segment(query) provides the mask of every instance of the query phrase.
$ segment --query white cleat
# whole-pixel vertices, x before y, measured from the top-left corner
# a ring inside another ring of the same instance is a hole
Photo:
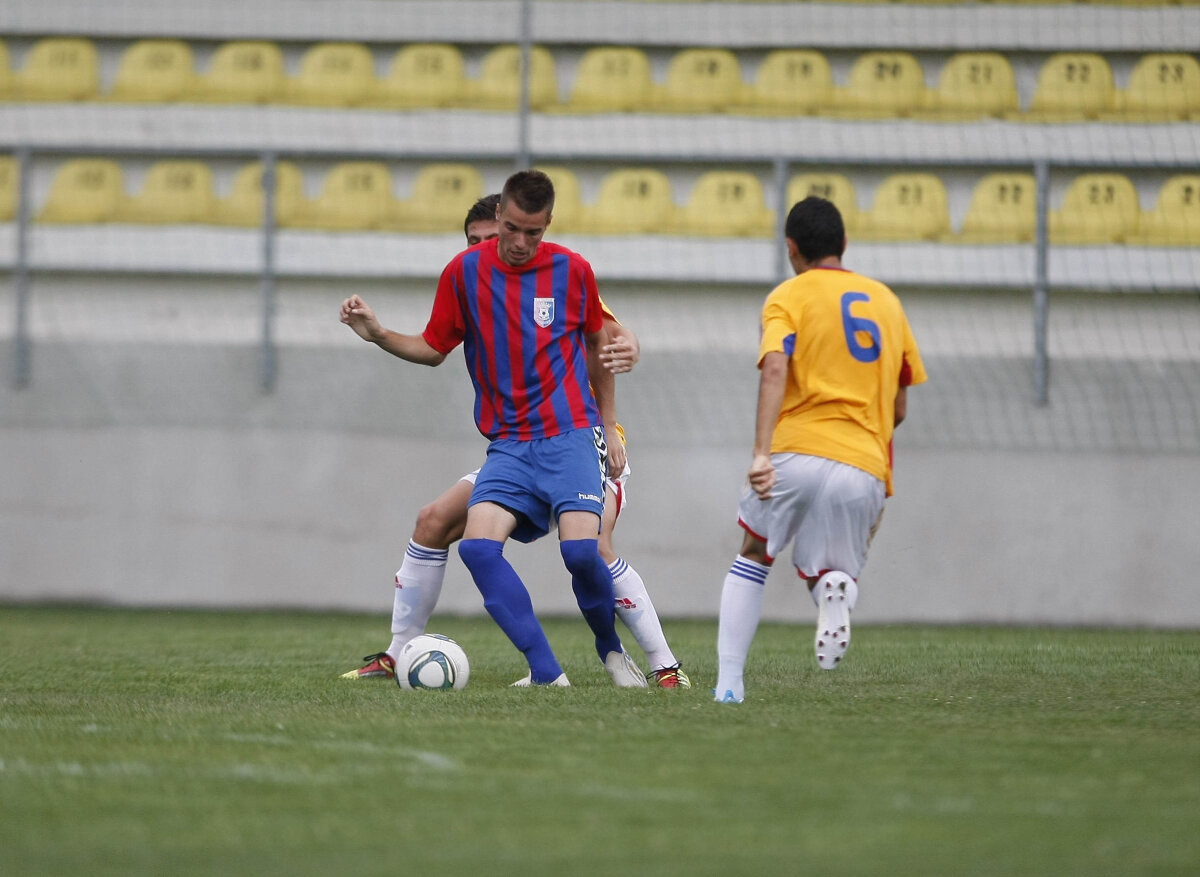
[[[624,651],[614,651],[608,653],[604,661],[605,667],[617,687],[637,687],[644,688],[648,687],[647,679],[630,656]]]
[[[717,696],[714,688],[714,699],[716,703],[727,704],[740,704],[744,702],[744,697],[738,698],[732,690],[726,690],[723,695]]]
[[[535,685],[532,681],[531,674],[527,675],[511,684],[510,687],[570,687],[571,685],[564,671],[556,679],[548,683],[543,683]]]
[[[814,588],[815,596],[819,609],[814,648],[818,664],[822,669],[831,670],[836,668],[846,653],[850,643],[850,596],[846,589],[854,583],[845,573],[833,572],[822,576]]]

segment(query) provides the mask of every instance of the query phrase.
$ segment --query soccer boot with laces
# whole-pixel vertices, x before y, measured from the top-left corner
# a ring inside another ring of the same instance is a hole
[[[647,674],[647,681],[650,686],[668,689],[674,689],[678,688],[687,689],[691,687],[690,678],[682,671],[681,664],[677,664],[671,667],[665,667]]]
[[[647,677],[642,673],[628,653],[622,650],[609,652],[605,658],[604,665],[614,683],[618,687],[648,687]]]
[[[346,679],[395,678],[395,662],[385,651],[371,655],[366,656],[362,659],[367,663],[361,668],[342,674],[340,678]]]

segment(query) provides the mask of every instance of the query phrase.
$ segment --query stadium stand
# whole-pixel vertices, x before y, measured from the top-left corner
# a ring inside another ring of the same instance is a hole
[[[101,158],[82,158],[69,160],[60,166],[54,178],[50,193],[37,218],[37,222],[69,224],[110,222],[116,219],[125,199],[123,170],[115,160]]]
[[[1051,244],[1109,244],[1120,243],[1137,234],[1141,211],[1138,194],[1130,178],[1118,173],[1088,173],[1077,176],[1068,187],[1060,210],[1049,212],[1049,235]]]
[[[842,214],[844,224],[848,236],[857,234],[861,215],[854,185],[844,174],[829,172],[807,172],[794,175],[789,180],[786,191],[786,203],[785,210],[790,210],[791,205],[811,195],[822,197],[833,202]]]
[[[23,66],[14,76],[14,92],[17,99],[29,101],[82,101],[94,99],[99,94],[99,63],[96,45],[88,38],[45,38],[36,42],[26,58]]]
[[[0,156],[0,222],[10,222],[16,217],[19,191],[19,171],[17,159],[12,156]]]
[[[570,169],[560,166],[543,166],[538,168],[548,175],[554,184],[555,192],[555,199],[552,222],[555,233],[570,233],[580,230],[585,224],[585,208],[582,197],[580,183],[576,174]]]
[[[125,200],[114,219],[121,222],[155,224],[174,224],[210,223],[214,220],[216,200],[212,169],[204,162],[184,160],[165,160],[154,163],[148,171],[141,192]]]
[[[1141,215],[1137,234],[1127,237],[1127,242],[1150,246],[1177,246],[1200,247],[1200,174],[1184,174],[1171,177],[1161,186],[1154,208]]]
[[[293,223],[297,227],[334,231],[378,229],[384,226],[393,212],[395,205],[392,174],[383,162],[361,161],[345,161],[335,165],[326,173],[319,196],[306,202]]]
[[[1194,56],[1178,53],[1152,53],[1143,56],[1132,70],[1128,86],[1115,94],[1115,112],[1109,117],[1141,122],[1153,122],[1186,120],[1200,114],[1200,64]]]
[[[12,95],[14,88],[14,77],[12,71],[10,53],[4,41],[0,39],[0,100],[6,100]]]
[[[906,116],[921,110],[926,101],[926,89],[923,69],[914,55],[903,51],[866,52],[858,57],[852,66],[846,87],[835,89],[834,104],[825,110],[825,114],[850,118],[880,118]]]
[[[713,48],[688,48],[678,52],[670,59],[665,81],[656,91],[656,98],[653,104],[654,109],[674,113],[690,113],[721,112],[742,102],[744,86],[738,57],[730,50]]]
[[[298,73],[287,81],[286,98],[291,103],[331,107],[351,107],[360,104],[369,97],[375,87],[374,59],[370,50],[362,43],[328,42],[312,46],[303,55]]]
[[[223,103],[271,103],[280,100],[285,92],[287,81],[282,51],[278,45],[264,41],[232,41],[219,46],[210,61],[209,69],[198,76],[191,96],[192,100]]]
[[[1004,55],[994,52],[965,52],[951,56],[940,72],[937,88],[929,92],[924,108],[917,114],[921,117],[948,120],[962,120],[986,117],[1001,117],[1018,112],[1020,108],[1020,100],[1013,67]]]
[[[1115,96],[1114,79],[1110,65],[1102,55],[1094,53],[1058,53],[1046,60],[1039,73],[1036,87],[1029,110],[1017,116],[1027,121],[1062,122],[1093,120],[1114,111]]]
[[[148,39],[135,42],[125,50],[121,57],[113,87],[103,98],[116,102],[147,103],[165,103],[186,99],[194,87],[195,74],[193,52],[187,42],[175,39]]]
[[[685,204],[676,211],[676,230],[686,235],[741,237],[765,237],[774,233],[775,215],[766,205],[762,184],[752,173],[741,171],[710,171],[701,175]]]
[[[763,60],[756,73],[752,85],[743,89],[743,95],[736,107],[737,112],[770,115],[801,115],[818,113],[830,103],[834,88],[834,78],[828,59],[818,50],[784,49],[771,51]]]
[[[674,227],[676,210],[670,181],[660,169],[648,168],[625,168],[612,171],[603,178],[598,195],[587,215],[587,230],[602,234],[663,234]]]
[[[468,87],[463,56],[456,46],[443,43],[426,43],[405,46],[397,51],[385,75],[376,81],[364,105],[375,107],[399,109],[453,107],[463,102]]]
[[[887,177],[877,188],[871,208],[859,223],[859,235],[861,239],[878,241],[891,240],[899,241],[938,240],[950,231],[950,225],[947,193],[941,178],[929,173],[897,173]]]
[[[654,95],[654,85],[649,58],[643,50],[633,47],[604,46],[588,49],[580,60],[565,109],[574,112],[623,112],[643,110],[650,106]]]
[[[999,172],[986,175],[975,185],[960,234],[946,238],[963,243],[1032,243],[1036,238],[1036,181],[1032,174],[1017,172]]]
[[[474,166],[462,163],[445,162],[428,164],[420,168],[414,180],[411,196],[407,200],[396,202],[385,224],[388,229],[419,233],[462,231],[464,215],[476,200],[484,195],[482,174]]]
[[[483,59],[479,77],[468,80],[466,104],[474,108],[496,110],[515,110],[519,105],[521,90],[521,48],[515,45],[503,45],[490,49]],[[529,104],[532,109],[541,110],[557,105],[559,98],[555,59],[546,47],[534,46],[530,52]]]
[[[264,222],[263,164],[257,161],[241,168],[235,175],[230,195],[216,202],[213,219],[216,224],[249,227],[261,227]],[[274,220],[279,227],[294,226],[306,203],[303,173],[297,165],[288,161],[275,162]]]

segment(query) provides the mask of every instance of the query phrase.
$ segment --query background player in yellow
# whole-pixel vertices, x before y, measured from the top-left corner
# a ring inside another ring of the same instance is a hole
[[[779,285],[764,301],[759,359],[760,379],[752,463],[739,506],[739,523],[745,532],[742,547],[723,583],[718,630],[718,679],[714,692],[717,702],[740,703],[744,700],[743,668],[760,619],[765,580],[775,558],[792,542],[792,562],[820,609],[814,647],[818,663],[824,670],[836,667],[850,645],[849,615],[857,600],[857,581],[887,496],[892,493],[891,442],[894,427],[906,415],[907,387],[927,379],[922,360],[898,297],[884,284],[841,267],[846,241],[842,217],[831,201],[811,196],[792,206],[785,228],[789,259],[797,276]]]

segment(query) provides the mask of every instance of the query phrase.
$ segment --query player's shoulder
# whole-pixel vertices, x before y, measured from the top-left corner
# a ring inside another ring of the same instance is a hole
[[[580,266],[585,266],[590,270],[590,262],[581,254],[559,243],[550,241],[543,241],[540,246],[544,255],[550,258],[560,258],[568,260],[569,264]]]

